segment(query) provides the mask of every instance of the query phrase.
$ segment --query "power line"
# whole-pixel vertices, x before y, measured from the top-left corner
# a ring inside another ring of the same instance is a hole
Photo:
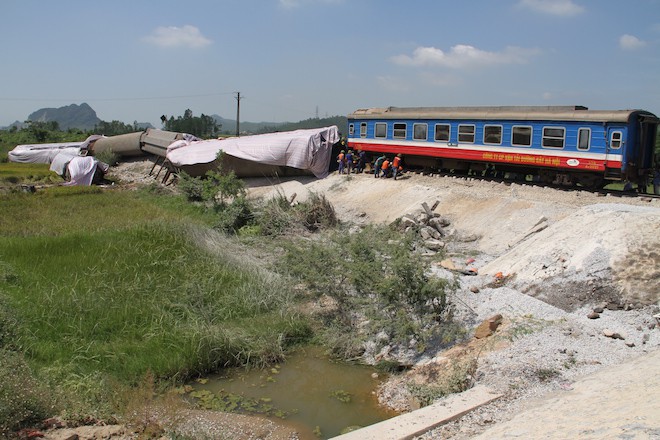
[[[37,98],[15,97],[0,97],[0,101],[14,101],[37,102],[56,102],[97,101],[95,102],[104,101],[143,101],[176,99],[193,98],[218,96],[234,94],[236,92],[222,92],[218,93],[185,95],[142,97],[126,97],[104,98]]]

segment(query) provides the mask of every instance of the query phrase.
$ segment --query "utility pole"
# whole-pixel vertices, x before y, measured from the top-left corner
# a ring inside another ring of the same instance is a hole
[[[235,98],[237,101],[237,106],[236,127],[236,136],[239,137],[240,135],[240,107],[241,93],[239,92],[235,92],[236,94]]]

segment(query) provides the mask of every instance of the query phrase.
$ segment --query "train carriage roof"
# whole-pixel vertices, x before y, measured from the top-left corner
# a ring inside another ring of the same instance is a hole
[[[649,112],[642,110],[591,110],[583,106],[498,106],[492,107],[396,107],[359,109],[348,115],[348,119],[466,119],[489,120],[512,120],[535,121],[543,120],[562,121],[622,122],[628,122],[633,114],[638,113],[657,120],[657,117]]]

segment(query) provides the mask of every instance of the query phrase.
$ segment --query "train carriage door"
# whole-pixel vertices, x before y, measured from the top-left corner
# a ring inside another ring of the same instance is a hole
[[[625,172],[624,149],[624,127],[620,126],[606,126],[605,135],[606,133],[606,168],[615,169]]]
[[[658,122],[658,118],[654,116],[644,115],[640,115],[639,122],[639,140],[640,150],[639,165],[641,169],[646,170],[653,168],[655,160],[660,160],[660,158],[656,159],[654,158],[654,154],[657,132]]]

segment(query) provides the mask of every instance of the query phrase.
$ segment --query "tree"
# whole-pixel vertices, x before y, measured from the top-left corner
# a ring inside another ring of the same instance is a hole
[[[51,132],[59,130],[59,125],[57,121],[31,121],[27,120],[26,123],[28,125],[27,129],[30,133],[36,140],[36,141],[41,143],[46,142]]]
[[[186,109],[183,116],[176,117],[176,119],[172,116],[164,122],[165,130],[176,132],[186,133],[194,135],[200,138],[214,138],[219,134],[220,128],[213,118],[203,114],[199,117],[194,117],[191,109]]]
[[[101,121],[94,126],[94,132],[100,134],[110,136],[119,135],[139,131],[135,129],[135,125],[126,124],[122,122],[117,120],[110,121],[112,122]]]

